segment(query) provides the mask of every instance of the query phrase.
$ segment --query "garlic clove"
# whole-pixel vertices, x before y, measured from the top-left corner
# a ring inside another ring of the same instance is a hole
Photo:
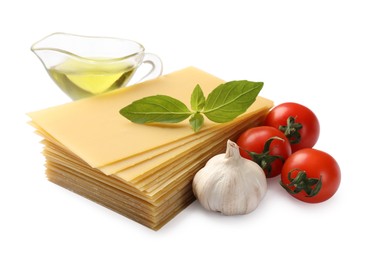
[[[193,191],[197,199],[204,208],[210,211],[218,211],[225,215],[238,215],[247,214],[255,210],[266,193],[267,187],[267,181],[263,170],[255,163],[240,156],[239,149],[236,143],[229,140],[227,142],[227,149],[225,154],[219,154],[211,158],[202,169],[198,171],[193,180]]]

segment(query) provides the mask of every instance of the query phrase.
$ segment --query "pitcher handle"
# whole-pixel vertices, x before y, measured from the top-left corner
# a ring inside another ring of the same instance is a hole
[[[151,79],[158,77],[162,74],[162,70],[163,68],[161,59],[156,55],[151,53],[145,53],[144,56],[144,60],[143,58],[142,64],[147,64],[151,65],[151,68],[147,74],[137,81],[138,82]]]

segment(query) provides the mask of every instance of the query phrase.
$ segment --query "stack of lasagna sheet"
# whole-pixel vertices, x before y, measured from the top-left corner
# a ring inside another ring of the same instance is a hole
[[[132,123],[119,114],[120,109],[141,98],[159,94],[168,95],[178,99],[186,104],[190,104],[190,96],[196,84],[200,84],[206,96],[223,81],[194,67],[188,68],[148,81],[101,95],[30,113],[31,123],[43,138],[46,173],[49,180],[155,230],[160,228],[194,200],[191,183],[195,173],[213,156],[224,151],[227,139],[234,140],[246,129],[260,124],[272,105],[272,101],[259,97],[255,102],[243,115],[228,123],[218,124],[206,120],[201,130],[194,134],[187,120],[176,124],[160,124],[144,125]]]

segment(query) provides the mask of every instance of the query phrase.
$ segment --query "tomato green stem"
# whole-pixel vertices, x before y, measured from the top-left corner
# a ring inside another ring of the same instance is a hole
[[[273,141],[276,140],[284,141],[283,139],[276,136],[270,138],[265,142],[263,150],[261,153],[257,153],[245,150],[245,152],[247,152],[254,162],[256,162],[262,169],[267,171],[267,177],[270,177],[272,172],[272,167],[271,165],[274,161],[278,159],[284,162],[284,160],[282,156],[276,155],[270,155],[270,146]]]
[[[295,144],[299,143],[301,139],[301,134],[300,136],[299,130],[302,129],[302,124],[297,122],[295,122],[296,118],[291,116],[290,115],[287,119],[287,125],[285,126],[280,125],[279,128],[279,130],[283,132],[288,139],[291,144]]]
[[[290,182],[289,184],[285,184],[281,181],[280,180],[280,184],[288,193],[292,194],[296,194],[302,191],[303,191],[307,194],[306,197],[312,197],[316,195],[320,192],[322,185],[322,178],[321,174],[319,179],[315,178],[308,178],[306,172],[302,170],[298,169],[294,169],[288,173],[288,177],[287,177]],[[298,172],[295,178],[292,178],[291,175],[294,171]]]

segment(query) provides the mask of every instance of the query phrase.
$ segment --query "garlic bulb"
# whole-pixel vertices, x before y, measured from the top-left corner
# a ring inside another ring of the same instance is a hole
[[[255,162],[242,158],[239,152],[239,148],[236,143],[228,140],[226,154],[219,154],[213,157],[206,163],[205,167],[198,171],[193,180],[193,190],[194,194],[203,207],[208,210],[221,212],[225,215],[238,215],[250,213],[255,209],[266,193],[267,187],[267,183],[264,171]]]

